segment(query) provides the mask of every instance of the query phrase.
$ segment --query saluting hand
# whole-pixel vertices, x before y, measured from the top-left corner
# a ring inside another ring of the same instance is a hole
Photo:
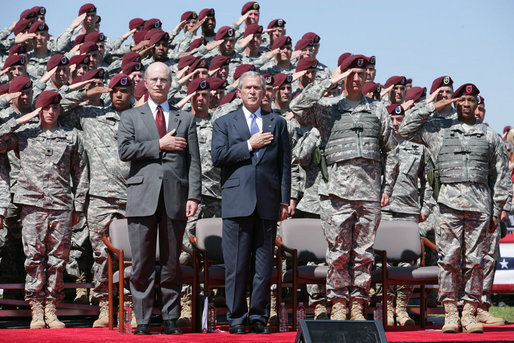
[[[185,138],[181,137],[175,137],[176,130],[174,129],[168,133],[161,138],[159,140],[159,146],[161,150],[166,150],[171,151],[176,150],[181,151],[185,149],[187,145]]]

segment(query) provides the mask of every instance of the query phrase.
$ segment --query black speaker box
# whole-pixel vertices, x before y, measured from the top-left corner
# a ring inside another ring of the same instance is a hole
[[[384,330],[381,322],[369,320],[365,321],[359,321],[307,320],[301,320],[295,342],[296,343],[382,343],[387,342]]]

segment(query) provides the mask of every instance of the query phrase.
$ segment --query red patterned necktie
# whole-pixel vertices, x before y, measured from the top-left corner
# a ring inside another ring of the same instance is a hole
[[[155,118],[157,129],[159,133],[160,138],[162,138],[166,133],[166,125],[163,112],[161,106],[159,105],[158,104],[157,109],[156,118]]]

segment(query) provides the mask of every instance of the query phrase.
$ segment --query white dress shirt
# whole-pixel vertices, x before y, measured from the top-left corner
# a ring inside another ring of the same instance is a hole
[[[251,115],[254,113],[250,111],[243,105],[242,108],[250,133],[251,131],[251,125],[252,119]],[[255,113],[256,117],[256,122],[259,129],[262,133],[262,121],[261,108],[259,107]],[[249,141],[247,141],[248,145],[249,151],[253,150]]]
[[[170,111],[169,104],[166,100],[164,103],[158,104],[154,102],[151,98],[148,98],[148,104],[152,112],[152,114],[155,121],[156,117],[157,111],[157,106],[160,105],[162,109],[165,121],[166,127],[166,132],[168,128],[169,118],[169,113]]]

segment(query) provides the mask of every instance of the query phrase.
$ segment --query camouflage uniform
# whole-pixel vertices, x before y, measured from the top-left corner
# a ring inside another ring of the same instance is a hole
[[[46,56],[41,57],[37,57],[34,52],[30,52],[26,55],[29,61],[27,65],[27,73],[30,78],[36,80],[41,78],[46,72],[46,66],[51,56],[51,52]]]
[[[319,102],[325,92],[333,86],[330,80],[316,81],[306,87],[302,93],[292,100],[290,108],[303,119],[313,115],[321,137],[321,146],[325,147],[328,169],[329,181],[320,181],[319,187],[322,227],[328,243],[327,260],[329,267],[327,278],[327,296],[328,300],[346,299],[358,299],[369,300],[370,276],[371,268],[374,261],[373,246],[375,235],[380,219],[380,202],[381,192],[390,195],[396,178],[398,166],[397,152],[397,143],[392,130],[392,124],[386,109],[382,105],[363,96],[359,102],[351,102],[344,98],[326,103]],[[382,169],[381,154],[385,155],[385,184],[381,190]],[[372,136],[359,136],[362,131]],[[344,124],[350,121],[354,124]]]
[[[58,127],[53,130],[45,130],[39,126],[31,126],[19,132],[15,132],[18,127],[17,121],[13,118],[0,127],[0,149],[4,151],[13,149],[19,153],[21,167],[14,202],[22,206],[21,216],[23,225],[22,231],[24,250],[26,256],[25,267],[27,274],[25,286],[25,300],[41,300],[45,298],[59,300],[63,298],[63,273],[69,253],[71,234],[71,219],[73,211],[82,212],[88,188],[88,178],[87,159],[77,132],[73,129]]]
[[[479,304],[482,298],[484,253],[486,234],[489,228],[491,215],[498,217],[507,200],[511,187],[504,175],[507,171],[501,151],[501,140],[495,132],[483,124],[468,125],[455,119],[429,120],[430,115],[435,112],[434,104],[423,102],[407,114],[399,130],[401,136],[425,144],[432,153],[440,175],[441,187],[438,198],[440,212],[438,250],[442,257],[439,263],[439,300],[443,302],[453,302],[457,300],[461,281],[464,288],[463,301]]]

